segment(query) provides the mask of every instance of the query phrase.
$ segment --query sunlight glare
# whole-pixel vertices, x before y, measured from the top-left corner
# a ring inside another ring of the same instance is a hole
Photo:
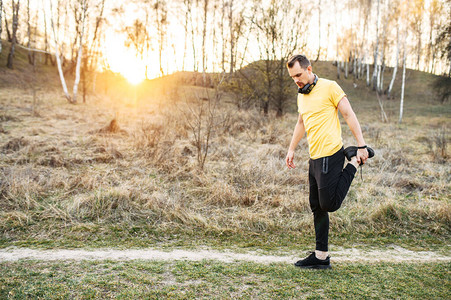
[[[145,78],[145,68],[144,64],[141,59],[137,57],[133,50],[127,48],[124,44],[124,37],[120,34],[113,32],[109,31],[106,35],[105,47],[106,59],[112,71],[119,73],[125,77],[131,84],[136,85],[143,81]]]

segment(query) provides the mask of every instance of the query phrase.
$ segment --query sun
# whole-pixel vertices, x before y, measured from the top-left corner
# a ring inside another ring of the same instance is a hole
[[[119,73],[125,77],[131,84],[136,85],[143,81],[146,77],[146,70],[144,62],[139,58],[137,56],[135,52],[124,45],[125,40],[123,36],[111,31],[106,34],[105,41],[105,54],[107,62],[110,67],[111,71]]]

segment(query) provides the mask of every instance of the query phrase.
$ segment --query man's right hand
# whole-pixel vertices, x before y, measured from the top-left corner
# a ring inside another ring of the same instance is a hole
[[[294,162],[293,164],[294,155],[294,151],[289,150],[286,157],[286,164],[289,169],[294,169],[295,167]]]

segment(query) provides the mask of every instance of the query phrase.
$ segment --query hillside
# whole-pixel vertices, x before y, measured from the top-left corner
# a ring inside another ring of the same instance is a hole
[[[307,162],[307,145],[303,139],[296,152],[297,169],[289,171],[283,163],[297,115],[294,108],[282,118],[265,117],[257,109],[237,110],[231,95],[226,93],[215,95],[213,90],[178,84],[186,74],[182,73],[150,82],[148,86],[119,88],[121,81],[110,83],[108,90],[90,96],[86,104],[70,105],[61,96],[55,68],[38,66],[36,73],[40,76],[32,76],[24,54],[19,51],[15,71],[0,66],[0,200],[0,246],[85,247],[146,247],[150,245],[165,247],[188,247],[200,246],[259,249],[271,252],[281,249],[308,249],[313,239],[310,208],[308,203]],[[376,156],[363,167],[363,179],[356,179],[342,209],[332,215],[331,243],[335,246],[369,245],[378,247],[392,244],[401,245],[411,249],[439,249],[448,252],[451,218],[451,179],[448,128],[451,104],[439,104],[430,89],[424,88],[434,79],[433,75],[409,70],[405,103],[405,117],[401,125],[396,124],[399,101],[399,83],[395,91],[395,100],[384,101],[391,123],[381,123],[379,107],[372,91],[359,81],[354,89],[352,78],[338,80],[349,97],[362,125],[366,141],[376,150]],[[336,73],[331,62],[319,62],[313,67],[321,77]],[[343,122],[345,146],[353,144],[354,139]],[[33,79],[39,88],[35,94],[30,86]],[[206,159],[202,171],[199,162],[206,153]],[[0,63],[4,62],[6,50],[0,57]],[[384,77],[389,81],[389,71]]]

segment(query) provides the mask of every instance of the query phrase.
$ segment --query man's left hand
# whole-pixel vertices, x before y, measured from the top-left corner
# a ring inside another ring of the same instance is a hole
[[[356,157],[357,157],[357,162],[360,164],[365,164],[367,159],[368,159],[369,154],[366,148],[362,149],[358,149]]]

